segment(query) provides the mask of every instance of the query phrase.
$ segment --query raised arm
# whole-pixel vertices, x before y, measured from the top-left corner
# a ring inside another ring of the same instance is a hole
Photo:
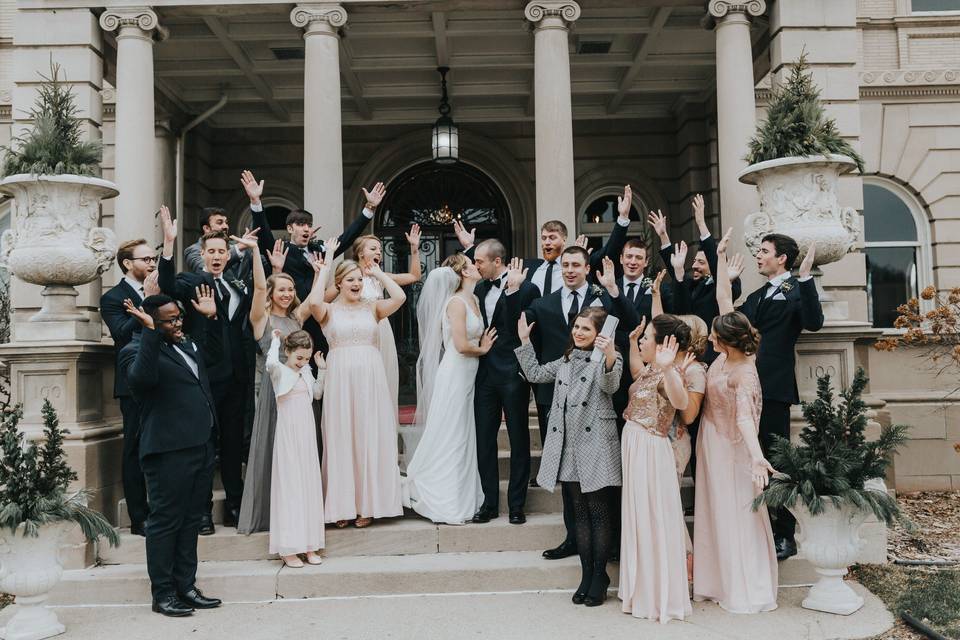
[[[664,278],[667,273],[666,268],[658,273],[651,286],[652,303],[651,304],[651,319],[655,318],[664,313],[664,307],[661,292]]]
[[[595,341],[594,348],[600,350],[604,356],[604,365],[599,382],[599,387],[602,392],[611,395],[618,390],[622,374],[623,364],[622,356],[616,350],[613,338],[598,335]]]
[[[323,296],[323,289],[329,276],[330,266],[333,260],[325,260],[321,256],[317,255],[311,264],[315,270],[313,286],[307,300],[301,304],[308,308],[309,312],[318,324],[323,324],[326,320],[329,311],[330,303],[325,300]],[[335,238],[327,242],[336,242]]]
[[[378,181],[370,192],[363,188],[362,190],[366,200],[361,216],[356,217],[338,238],[339,245],[331,255],[324,255],[325,259],[329,262],[345,252],[348,247],[352,246],[353,242],[362,235],[365,228],[374,217],[376,209],[382,201],[386,191],[383,183]],[[329,248],[325,252],[330,253]]]
[[[261,202],[261,198],[264,188],[264,181],[257,181],[250,170],[244,170],[241,175],[241,183],[249,199],[253,227],[258,229],[258,244],[260,251],[266,254],[270,247],[275,246],[275,240]]]
[[[179,280],[176,275],[176,269],[172,259],[174,246],[177,236],[177,231],[175,223],[170,214],[169,209],[165,206],[160,207],[160,217],[164,238],[162,253],[157,266],[158,282],[161,292],[184,303],[193,298],[193,289],[187,284]]]
[[[389,274],[394,281],[401,286],[406,286],[419,281],[422,277],[422,267],[419,255],[419,248],[421,235],[421,231],[418,224],[413,224],[409,233],[404,234],[410,246],[409,269],[407,273]]]
[[[369,269],[367,273],[380,281],[389,298],[381,299],[376,301],[376,315],[378,321],[391,315],[401,308],[406,299],[406,295],[402,287],[384,273],[378,265],[374,264]]]
[[[140,344],[137,350],[125,348],[120,352],[118,375],[125,376],[129,386],[132,390],[139,394],[147,393],[159,384],[158,362],[161,338],[150,315],[138,308],[129,299],[124,301],[126,312],[142,326]]]
[[[822,308],[817,290],[811,275],[816,249],[815,243],[811,243],[799,270],[799,290],[801,298],[800,312],[801,316],[801,324],[804,330],[811,331],[818,331],[823,327],[824,319]]]
[[[316,375],[313,387],[313,391],[314,399],[318,400],[322,398],[324,391],[325,379],[327,366],[322,351],[317,351],[314,355],[314,359],[316,366]]]
[[[100,305],[101,305],[100,313],[118,350],[130,341],[135,333],[141,326],[137,319],[126,312],[126,308],[123,301],[112,296],[108,293],[101,297]]]
[[[665,395],[673,407],[681,411],[687,408],[689,400],[682,377],[674,364],[678,348],[675,336],[671,335],[666,337],[662,344],[657,345],[654,366],[663,372],[663,383]]]
[[[467,356],[479,357],[487,353],[496,339],[496,331],[492,326],[482,334],[479,344],[472,342],[467,336],[466,321],[466,308],[467,302],[458,296],[453,296],[451,300],[455,299],[460,302],[453,304],[448,303],[445,312],[450,320],[451,333],[455,349],[461,354]]]
[[[274,389],[277,389],[282,377],[282,367],[284,366],[280,361],[279,354],[281,339],[281,332],[275,328],[265,361],[265,368],[270,376]]]
[[[628,338],[629,342],[629,362],[631,379],[636,380],[643,372],[647,366],[642,360],[639,347],[639,340],[642,336],[646,327],[646,318],[642,318],[640,322],[630,333]]]
[[[734,311],[731,283],[727,277],[715,277],[716,289],[716,296],[718,304],[719,314],[725,314]],[[718,270],[722,273],[726,273],[727,269],[727,260],[726,251],[732,231],[732,227],[727,230],[717,247],[718,261]]]
[[[629,217],[632,204],[632,188],[626,185],[622,196],[618,196],[618,215],[607,242],[597,251],[590,254],[591,270],[596,273],[600,269],[602,258],[619,258],[626,242],[630,221]]]
[[[518,322],[517,334],[522,344],[514,350],[523,373],[528,382],[535,383],[549,383],[555,380],[562,358],[540,365],[536,353],[530,341],[531,334],[534,324],[527,322],[525,312]]]
[[[259,341],[263,334],[267,321],[267,289],[266,276],[261,258],[258,251],[257,236],[250,235],[242,237],[230,236],[238,245],[243,245],[250,255],[248,256],[252,263],[253,285],[253,292],[249,314],[249,320],[255,339]]]

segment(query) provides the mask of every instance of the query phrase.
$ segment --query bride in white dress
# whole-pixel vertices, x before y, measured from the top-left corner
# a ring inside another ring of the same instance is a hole
[[[428,275],[417,308],[421,350],[417,365],[418,401],[414,433],[420,436],[405,438],[405,452],[409,456],[403,486],[403,504],[436,523],[461,524],[469,520],[484,500],[477,463],[475,422],[473,404],[474,388],[479,356],[486,354],[496,338],[495,330],[484,331],[477,301],[473,291],[481,276],[471,260],[462,254],[455,254]]]

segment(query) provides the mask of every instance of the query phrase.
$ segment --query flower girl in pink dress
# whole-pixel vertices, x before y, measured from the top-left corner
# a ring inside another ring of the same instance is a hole
[[[708,370],[706,395],[697,443],[694,543],[694,600],[714,600],[725,610],[735,613],[753,613],[772,610],[777,607],[778,570],[774,543],[767,509],[751,509],[752,501],[768,482],[768,474],[775,472],[763,455],[758,437],[761,408],[761,389],[754,358],[760,337],[745,315],[734,310],[728,278],[717,278],[717,297],[720,314],[713,321],[711,339],[719,355]],[[725,273],[727,266],[725,251],[730,234],[729,230],[718,246],[718,273]]]
[[[314,381],[309,362],[314,349],[311,337],[306,331],[298,330],[281,339],[281,330],[275,330],[265,363],[277,401],[277,419],[274,439],[271,484],[269,551],[280,555],[286,565],[295,568],[304,567],[298,554],[305,553],[309,564],[321,564],[321,559],[317,552],[324,547],[323,493],[312,401],[322,397],[325,371],[322,353],[316,353],[317,377]],[[279,355],[282,339],[286,361],[281,364]]]

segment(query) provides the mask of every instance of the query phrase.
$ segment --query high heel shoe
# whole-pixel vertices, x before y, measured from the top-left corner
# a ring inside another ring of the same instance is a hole
[[[304,565],[302,560],[300,559],[298,555],[293,555],[289,556],[282,556],[282,559],[285,566],[292,568],[303,568]]]
[[[580,605],[584,604],[587,596],[585,592],[577,590],[573,595],[571,599],[573,604]]]
[[[592,582],[584,601],[584,605],[588,607],[594,607],[602,605],[605,601],[607,597],[607,591],[610,584],[610,579],[606,572],[604,563],[595,569],[595,573]]]

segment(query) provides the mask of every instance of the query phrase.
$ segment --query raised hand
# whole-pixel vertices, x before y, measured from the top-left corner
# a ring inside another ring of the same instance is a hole
[[[739,278],[744,269],[744,257],[739,253],[729,258],[727,269],[728,279],[732,282]]]
[[[418,224],[414,223],[411,227],[410,233],[405,233],[405,236],[410,246],[412,251],[418,251],[421,238],[421,230]]]
[[[586,250],[588,254],[592,253],[593,248],[588,246],[589,240],[587,236],[581,233],[576,239],[574,244]]]
[[[325,359],[321,351],[317,351],[314,355],[314,361],[318,369],[322,370],[326,368]]]
[[[726,256],[726,251],[732,234],[733,228],[729,227],[726,232],[723,236],[718,243],[717,248],[717,252],[718,256],[721,255]]]
[[[666,369],[673,365],[678,351],[677,341],[675,336],[671,335],[665,338],[662,344],[657,345],[654,365],[661,370]]]
[[[604,256],[602,260],[602,270],[597,274],[597,278],[601,286],[603,286],[613,296],[617,289],[615,269],[613,261],[608,256]]]
[[[702,236],[708,231],[705,221],[705,203],[702,194],[697,193],[694,198],[692,204],[695,222]]]
[[[651,292],[652,296],[659,296],[661,291],[662,283],[667,273],[665,269],[660,271],[654,279],[651,285]]]
[[[281,273],[284,267],[287,255],[289,249],[287,243],[281,239],[276,239],[273,250],[267,249],[266,253],[274,274]]]
[[[152,317],[141,309],[134,305],[132,301],[128,298],[123,301],[124,308],[127,313],[137,319],[142,326],[147,329],[154,329],[155,327],[154,321]]]
[[[674,270],[675,277],[678,282],[684,280],[685,266],[688,251],[688,247],[684,240],[679,243],[674,245],[674,249],[670,259],[671,264]]]
[[[368,191],[364,188],[362,190],[366,200],[366,208],[372,211],[376,209],[382,201],[385,195],[386,191],[384,183],[378,181],[374,186],[372,190]]]
[[[159,276],[159,270],[154,270],[145,278],[143,284],[144,292],[144,296],[147,297],[155,295],[159,295],[161,291],[158,280]]]
[[[264,181],[262,180],[258,183],[250,170],[244,170],[241,175],[241,183],[247,196],[251,204],[259,205],[264,188]]]
[[[525,313],[521,313],[518,323],[517,331],[519,340],[524,343],[530,342],[529,341],[532,330],[536,323],[534,322],[528,324]]]
[[[462,222],[458,220],[454,220],[453,225],[455,234],[462,247],[465,249],[469,249],[474,244],[476,229],[474,228],[469,231],[467,231]]]
[[[191,300],[193,307],[207,318],[212,318],[217,315],[217,311],[214,294],[212,288],[205,284],[201,284],[195,288],[196,300]]]
[[[260,228],[253,230],[245,229],[244,235],[240,237],[233,235],[229,238],[238,244],[237,245],[246,249],[251,249],[256,250],[258,243],[257,232]]]
[[[757,488],[762,489],[766,487],[769,481],[769,475],[778,473],[766,459],[762,458],[751,460],[751,474],[753,483]]]
[[[630,212],[632,205],[632,189],[630,185],[626,185],[622,196],[618,196],[617,201],[618,216],[627,220],[629,220]]]
[[[632,330],[629,335],[629,339],[631,340],[631,344],[635,344],[643,336],[647,323],[646,316],[642,316],[640,322],[637,327]]]
[[[683,359],[678,368],[681,374],[681,375],[685,374],[690,365],[697,361],[696,356],[693,352],[687,351],[685,354]]]
[[[816,245],[813,241],[809,246],[806,254],[799,268],[799,277],[804,278],[810,276],[812,269],[814,265]]]
[[[340,246],[340,240],[338,236],[335,236],[328,239],[324,245],[325,253],[329,258],[331,262],[336,254]]]
[[[323,256],[319,251],[310,253],[309,263],[313,269],[315,277],[319,274],[326,264],[325,260]]]
[[[497,338],[497,333],[495,328],[491,327],[481,334],[479,347],[483,354],[486,354],[492,347]]]
[[[595,339],[594,343],[594,347],[602,352],[607,358],[611,360],[615,359],[615,347],[613,339],[599,334]]]
[[[159,215],[163,232],[164,244],[169,243],[172,247],[172,243],[177,239],[177,228],[175,222],[172,218],[169,208],[165,205],[161,205],[159,212]]]
[[[669,242],[669,236],[667,232],[667,218],[664,216],[659,209],[657,212],[650,211],[648,215],[648,222],[653,228],[656,233],[663,243]]]
[[[527,276],[528,270],[523,268],[523,262],[521,258],[513,257],[508,265],[507,278],[507,287],[511,292],[516,290],[520,287]]]

